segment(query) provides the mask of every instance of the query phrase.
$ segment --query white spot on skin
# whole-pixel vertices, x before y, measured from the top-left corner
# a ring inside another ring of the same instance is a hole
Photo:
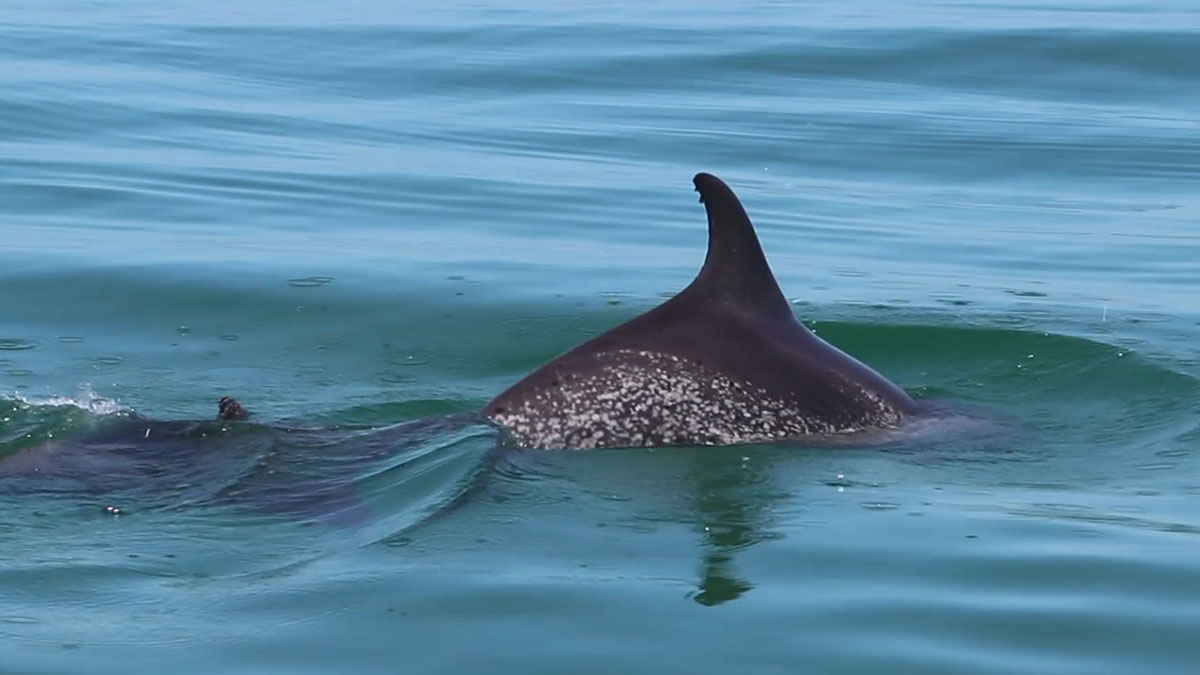
[[[490,417],[509,431],[519,446],[551,449],[682,445],[727,445],[775,440],[853,430],[856,426],[884,425],[896,422],[901,416],[874,392],[845,383],[866,410],[854,425],[840,427],[748,382],[738,382],[716,370],[673,355],[637,350],[620,350],[593,354],[596,367],[558,377],[552,384],[522,392],[522,399],[507,401]]]

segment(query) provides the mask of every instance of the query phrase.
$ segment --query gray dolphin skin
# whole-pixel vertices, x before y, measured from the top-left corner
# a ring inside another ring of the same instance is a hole
[[[725,445],[784,440],[891,426],[918,409],[910,396],[875,371],[816,336],[797,320],[770,270],[750,220],[734,192],[716,176],[700,172],[693,180],[708,216],[708,249],[704,265],[692,283],[669,301],[569,351],[516,383],[486,405],[482,414],[507,432],[518,446],[531,448],[568,449],[689,445]]]

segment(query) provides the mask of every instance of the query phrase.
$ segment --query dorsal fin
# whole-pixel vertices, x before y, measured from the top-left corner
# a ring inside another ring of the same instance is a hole
[[[792,316],[791,309],[779,288],[766,260],[752,224],[735,193],[720,179],[708,173],[699,173],[692,179],[707,212],[709,237],[707,255],[700,273],[684,292],[690,296],[716,302],[727,302],[759,312]]]

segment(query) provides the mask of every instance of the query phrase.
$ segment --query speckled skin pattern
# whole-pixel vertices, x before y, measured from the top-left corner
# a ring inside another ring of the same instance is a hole
[[[890,426],[916,411],[916,404],[905,392],[868,367],[818,338],[796,319],[770,271],[749,218],[734,193],[715,176],[700,173],[693,179],[708,213],[709,243],[705,264],[691,285],[666,303],[579,346],[527,376],[484,406],[483,414],[523,447],[552,449],[686,445],[725,445],[799,438]]]
[[[575,448],[666,446],[678,444],[699,445],[727,445],[768,441],[853,430],[856,426],[840,428],[831,420],[804,413],[799,401],[758,388],[754,383],[734,380],[718,371],[674,355],[647,351],[622,350],[592,354],[596,367],[562,372],[556,382],[542,388],[532,388],[510,408],[494,412],[492,419],[505,428],[519,445],[554,449]],[[900,413],[874,400],[871,390],[856,391],[853,383],[846,380],[841,396],[861,395],[864,413],[855,424],[864,427],[898,422]]]

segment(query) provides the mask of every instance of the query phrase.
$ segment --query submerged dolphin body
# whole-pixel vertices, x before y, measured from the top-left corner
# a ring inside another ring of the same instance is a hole
[[[709,240],[706,261],[694,281],[671,300],[575,348],[530,374],[487,404],[482,413],[523,447],[546,449],[683,445],[722,445],[779,440],[889,426],[918,408],[905,392],[862,363],[817,337],[795,318],[768,265],[752,225],[734,192],[717,177],[701,172],[693,180],[707,211]]]

